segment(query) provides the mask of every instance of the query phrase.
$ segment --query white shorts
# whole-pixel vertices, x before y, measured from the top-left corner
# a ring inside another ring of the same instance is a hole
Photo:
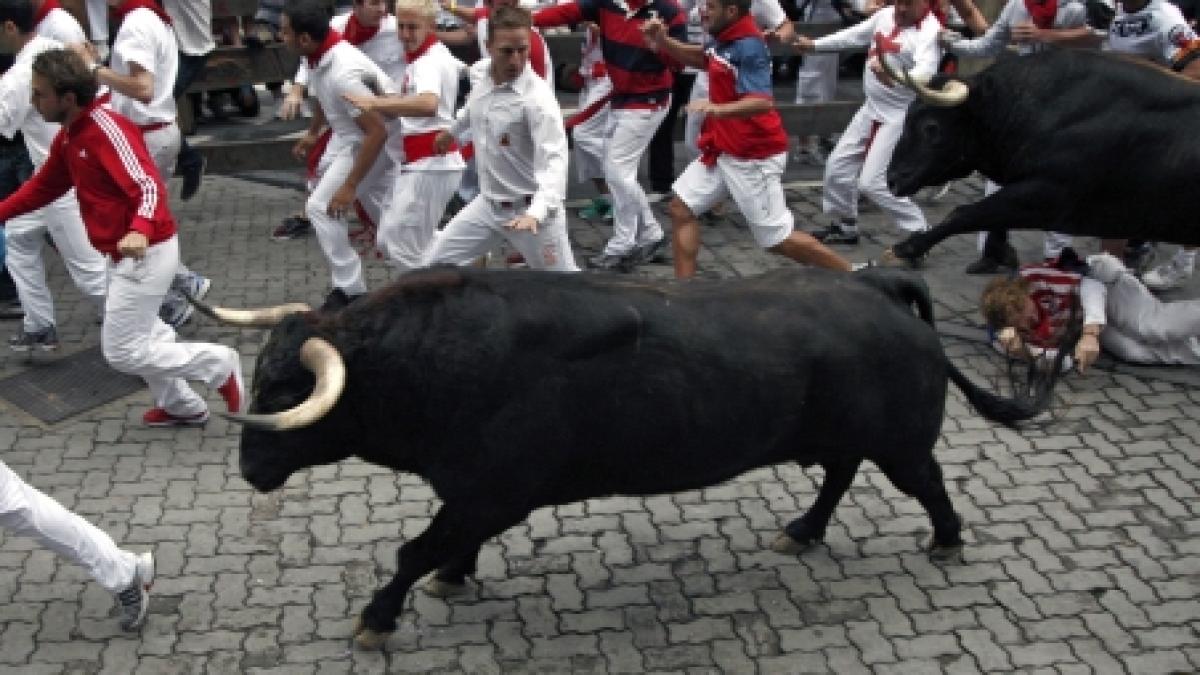
[[[718,156],[716,164],[710,168],[698,160],[692,161],[672,186],[673,191],[695,216],[699,216],[727,197],[732,197],[748,224],[756,243],[764,249],[772,248],[786,239],[794,230],[794,217],[787,205],[780,179],[787,162],[787,153],[783,152],[764,159],[738,159],[726,154]]]

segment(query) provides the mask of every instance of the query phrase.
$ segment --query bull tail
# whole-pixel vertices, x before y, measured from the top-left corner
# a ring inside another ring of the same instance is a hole
[[[1052,399],[1053,389],[1060,373],[1063,360],[1078,337],[1077,328],[1062,344],[1071,346],[1060,350],[1052,365],[1033,370],[1027,386],[1021,388],[1010,398],[999,396],[976,385],[959,370],[949,358],[945,359],[949,377],[965,396],[970,404],[984,417],[994,422],[1013,428],[1018,422],[1033,418],[1047,410]],[[932,299],[927,285],[916,274],[887,272],[881,274],[865,274],[862,278],[907,306],[914,308],[919,318],[936,330]]]

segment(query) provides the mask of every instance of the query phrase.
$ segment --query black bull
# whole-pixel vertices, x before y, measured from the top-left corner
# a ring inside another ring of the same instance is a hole
[[[776,546],[787,551],[822,539],[832,512],[864,459],[874,462],[899,490],[918,499],[932,521],[934,552],[949,554],[961,547],[960,526],[932,451],[941,429],[948,378],[985,417],[1009,425],[1044,410],[1052,383],[1031,399],[1003,399],[972,384],[946,357],[934,329],[929,291],[917,276],[900,270],[877,269],[851,274],[814,269],[785,271],[737,281],[675,283],[604,276],[436,269],[413,273],[337,312],[289,313],[273,330],[257,361],[249,416],[245,416],[239,459],[243,477],[260,492],[277,489],[298,469],[353,457],[423,477],[444,503],[426,531],[400,547],[396,576],[365,606],[356,636],[360,646],[375,646],[393,629],[411,585],[431,571],[442,591],[460,585],[474,572],[479,546],[542,507],[613,495],[647,495],[707,487],[759,467],[786,462],[822,466],[827,474],[812,508],[788,525]],[[346,385],[327,412],[299,428],[280,431],[270,415],[305,405],[328,385],[296,356],[316,340],[334,346]]]
[[[1200,246],[1195,190],[1200,166],[1200,85],[1156,66],[1106,54],[1064,49],[999,61],[966,82],[970,91],[964,103],[946,108],[918,99],[910,108],[887,174],[889,187],[899,196],[913,195],[918,189],[963,177],[976,170],[1004,187],[978,202],[956,208],[942,223],[926,232],[913,235],[893,248],[895,256],[914,261],[949,235],[993,229],[1037,229],[1117,239],[1128,237]]]

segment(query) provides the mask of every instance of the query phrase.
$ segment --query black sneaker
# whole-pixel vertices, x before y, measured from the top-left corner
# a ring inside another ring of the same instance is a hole
[[[836,244],[857,245],[859,242],[859,235],[857,226],[850,227],[834,222],[828,226],[809,233],[817,240],[825,244]]]
[[[0,319],[22,319],[24,316],[23,308],[16,297],[0,300]]]
[[[207,160],[204,156],[196,154],[199,161],[189,162],[187,166],[182,166],[180,172],[182,179],[182,185],[180,195],[181,201],[188,201],[197,193],[206,170]]]
[[[280,225],[273,230],[271,238],[276,241],[282,241],[301,238],[308,235],[312,229],[311,222],[305,217],[297,215],[284,219]]]
[[[1016,271],[1020,265],[1019,257],[1012,245],[1006,245],[1001,257],[997,258],[993,255],[985,254],[967,266],[965,273],[969,275],[990,275],[997,274],[1003,271]]]
[[[53,325],[39,331],[33,332],[27,332],[23,329],[18,333],[10,337],[9,346],[13,351],[22,352],[27,352],[36,347],[44,351],[56,350],[59,346],[56,329]]]
[[[120,625],[123,630],[130,631],[138,629],[144,623],[148,608],[149,600],[149,590],[152,586],[154,574],[154,560],[151,552],[145,552],[137,556],[134,578],[129,586],[116,594],[120,617]]]
[[[318,309],[318,311],[325,312],[335,312],[344,308],[353,302],[363,294],[357,294],[353,295],[346,293],[343,289],[335,288],[328,295],[323,303]]]
[[[635,265],[652,262],[661,262],[664,258],[664,249],[666,248],[667,240],[665,235],[657,240],[644,244],[638,245],[631,253],[628,257],[631,263]]]
[[[629,271],[630,267],[629,260],[631,256],[620,256],[607,254],[603,252],[588,259],[587,262],[592,269],[611,271]]]

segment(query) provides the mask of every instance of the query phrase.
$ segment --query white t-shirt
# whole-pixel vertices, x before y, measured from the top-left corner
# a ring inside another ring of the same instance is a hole
[[[404,49],[398,37],[396,18],[392,15],[386,15],[381,21],[379,29],[374,36],[358,45],[354,45],[381,68],[394,82],[401,82],[406,64]],[[351,14],[345,13],[331,18],[330,27],[344,34]],[[307,87],[309,73],[306,59],[302,58],[294,82]]]
[[[128,13],[121,24],[111,50],[110,67],[121,75],[131,75],[131,64],[136,64],[153,76],[153,95],[149,104],[144,104],[114,90],[110,107],[140,126],[175,121],[177,108],[172,94],[178,70],[178,51],[173,30],[150,9],[138,8]]]
[[[171,18],[179,49],[182,53],[195,56],[207,54],[215,49],[216,44],[213,38],[211,0],[162,0],[163,8]]]
[[[39,36],[55,40],[64,45],[71,44],[83,43],[88,41],[85,33],[82,27],[72,14],[60,8],[54,8],[35,27],[34,32]]]
[[[310,94],[316,98],[333,132],[330,148],[342,148],[346,144],[354,145],[362,141],[363,134],[355,119],[362,113],[343,98],[345,94],[376,95],[396,93],[399,89],[383,70],[358,49],[343,41],[336,44],[323,55],[315,68],[310,69],[308,86]]]
[[[34,165],[39,168],[45,161],[51,144],[60,129],[60,125],[48,123],[33,107],[31,101],[32,64],[37,55],[48,50],[62,48],[63,43],[37,35],[15,55],[14,63],[0,78],[0,133],[11,140],[18,132],[22,132],[27,150]]]
[[[1144,8],[1134,13],[1125,13],[1119,2],[1109,30],[1106,49],[1120,53],[1144,57],[1168,67],[1180,49],[1197,36],[1177,7],[1163,0],[1151,0]]]
[[[401,96],[412,96],[420,94],[434,94],[439,98],[435,115],[430,117],[400,117],[400,133],[388,138],[388,152],[396,162],[405,161],[402,137],[434,132],[450,128],[454,120],[454,106],[457,100],[459,80],[464,65],[440,41],[433,43],[414,60],[407,64],[399,92]],[[460,153],[452,152],[441,155],[433,155],[404,165],[405,170],[457,170],[465,167]]]
[[[881,9],[863,22],[815,40],[817,51],[837,51],[854,48],[869,47],[869,55],[863,77],[866,100],[864,104],[874,120],[891,122],[902,119],[917,94],[899,82],[891,87],[886,86],[870,68],[870,61],[877,56],[875,44],[877,35],[884,41],[890,65],[906,68],[915,79],[928,78],[936,73],[942,53],[936,38],[942,25],[930,11],[915,25],[901,29],[896,25],[894,7],[889,6]]]

